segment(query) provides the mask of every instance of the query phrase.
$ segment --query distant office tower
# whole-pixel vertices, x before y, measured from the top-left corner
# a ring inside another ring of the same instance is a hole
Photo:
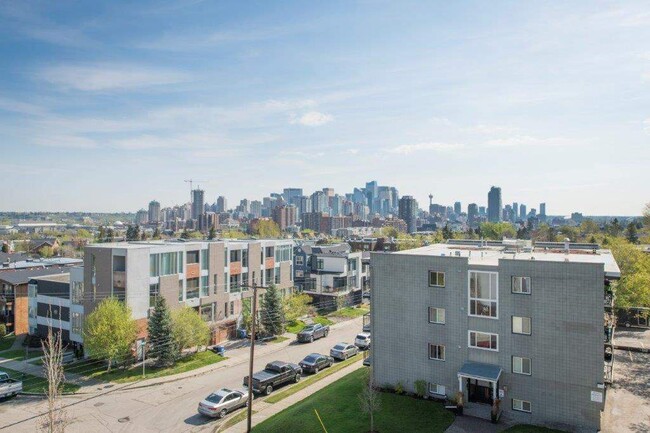
[[[312,212],[328,212],[328,198],[323,191],[315,191],[311,196]]]
[[[475,225],[478,219],[478,207],[476,203],[470,203],[468,206],[467,215],[468,213],[467,220],[468,224],[471,226]]]
[[[278,225],[280,229],[284,231],[289,227],[295,225],[295,219],[296,209],[294,205],[282,205],[275,207],[272,211],[272,218]]]
[[[238,208],[238,210],[242,213],[246,215],[248,215],[250,210],[249,207],[249,200],[247,199],[242,199],[241,201],[240,199],[240,204]]]
[[[539,211],[539,215],[541,219],[545,219],[546,217],[546,203],[540,203]]]
[[[322,189],[323,193],[328,197],[333,197],[335,193],[334,190],[334,188],[327,188],[327,187]]]
[[[460,215],[462,211],[461,203],[462,202],[458,201],[454,203],[454,212],[456,215]]]
[[[498,222],[502,221],[502,209],[503,209],[501,193],[501,188],[492,186],[488,194],[488,222]]]
[[[297,199],[299,204],[297,205],[298,207],[297,211],[299,216],[299,219],[302,220],[302,214],[307,213],[311,212],[312,207],[311,205],[311,201],[310,197],[306,196],[302,196]]]
[[[525,221],[527,217],[527,208],[525,204],[521,204],[519,208],[519,219],[523,220]]]
[[[284,188],[283,191],[283,195],[285,203],[294,204],[295,197],[299,197],[303,195],[303,189],[301,188]]]
[[[418,205],[416,200],[411,196],[403,196],[399,201],[399,217],[406,222],[407,226],[407,230],[409,233],[413,233],[417,231],[417,215]]]
[[[200,215],[204,214],[204,190],[198,189],[198,188],[192,191],[192,196],[191,219],[199,219]]]
[[[262,202],[258,200],[254,200],[250,202],[250,213],[253,217],[254,218],[260,218],[262,214]]]
[[[216,211],[220,213],[228,211],[227,206],[227,201],[225,197],[223,196],[219,196],[216,203]]]
[[[135,220],[135,224],[140,225],[146,224],[148,221],[148,213],[146,210],[142,209],[136,213]]]
[[[330,214],[332,215],[330,216],[339,216],[343,215],[343,198],[337,194],[332,197],[329,198],[329,206],[331,210]]]
[[[486,215],[486,207],[484,206],[479,206],[479,215],[483,216]]]
[[[159,202],[154,200],[149,203],[148,212],[148,222],[151,223],[156,223],[160,222],[161,218],[161,211],[160,204]]]
[[[512,207],[513,211],[513,215],[514,221],[517,221],[519,217],[519,206],[517,202],[513,202]]]

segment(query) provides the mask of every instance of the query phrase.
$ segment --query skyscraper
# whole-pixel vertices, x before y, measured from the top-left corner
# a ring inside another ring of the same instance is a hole
[[[216,211],[219,212],[226,212],[227,210],[227,201],[225,197],[223,196],[219,196],[217,200],[217,207]]]
[[[488,194],[488,222],[498,222],[502,221],[502,210],[503,206],[502,203],[501,188],[499,187],[492,186]]]
[[[282,196],[283,195],[285,202],[290,204],[294,204],[295,198],[299,197],[303,195],[303,189],[301,188],[284,188],[283,192]]]
[[[454,203],[454,212],[456,215],[460,215],[462,211],[462,206],[460,201],[458,201]]]
[[[545,220],[546,218],[546,203],[540,203],[539,210],[539,215],[540,219]]]
[[[478,218],[478,207],[476,203],[470,203],[468,206],[467,215],[468,213],[467,222],[470,226],[475,226]]]
[[[407,230],[409,233],[413,233],[417,231],[417,215],[418,205],[416,200],[411,196],[402,196],[399,201],[399,217],[405,221],[407,226]]]
[[[191,218],[197,220],[198,220],[200,216],[204,213],[204,191],[198,188],[192,191],[192,203]]]
[[[519,208],[520,209],[519,214],[519,219],[525,221],[527,217],[527,208],[525,204],[521,204]]]
[[[512,207],[513,209],[513,213],[514,221],[517,221],[519,217],[519,206],[517,202],[513,202]]]
[[[160,205],[161,204],[157,201],[154,200],[149,203],[148,212],[148,222],[151,223],[155,224],[159,222],[160,222],[161,210]]]
[[[328,212],[328,198],[323,191],[315,191],[311,196],[312,212]]]

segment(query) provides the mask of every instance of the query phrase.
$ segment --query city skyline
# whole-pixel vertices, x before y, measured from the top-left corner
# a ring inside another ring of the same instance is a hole
[[[295,3],[242,5],[237,2],[180,2],[141,2],[127,7],[118,1],[104,4],[5,2],[0,5],[0,52],[5,62],[0,74],[0,146],[4,173],[0,204],[2,211],[113,211],[137,209],[153,198],[166,202],[183,202],[189,194],[183,179],[202,179],[201,187],[231,200],[241,197],[259,197],[290,184],[312,191],[327,185],[341,191],[375,177],[424,203],[430,191],[440,203],[479,202],[487,185],[498,185],[504,190],[504,203],[524,199],[527,203],[553,202],[551,213],[564,215],[576,210],[593,215],[639,215],[648,197],[644,185],[650,184],[648,134],[648,51],[644,41],[650,38],[645,2],[561,4],[447,4],[332,2],[325,5]]]

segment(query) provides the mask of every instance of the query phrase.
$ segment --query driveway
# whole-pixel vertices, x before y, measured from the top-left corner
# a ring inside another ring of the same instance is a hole
[[[613,353],[615,358],[614,367],[614,385],[608,389],[602,420],[602,431],[607,433],[650,432],[650,354],[627,351],[617,350]]]
[[[140,433],[159,432],[197,432],[214,430],[218,422],[199,415],[196,410],[199,401],[216,389],[222,387],[241,387],[243,377],[248,374],[247,347],[227,352],[229,359],[216,365],[214,370],[202,375],[149,387],[132,388],[139,385],[116,385],[113,391],[92,396],[73,396],[65,398],[70,426],[65,430],[70,433],[109,432],[136,432]],[[329,337],[307,344],[297,344],[292,341],[256,346],[255,371],[260,370],[268,362],[278,360],[297,362],[311,352],[329,353],[329,349],[336,343],[342,341],[353,341],[355,335],[361,331],[362,319],[358,318],[332,326]],[[20,397],[0,403],[0,432],[35,432],[35,416],[43,411],[43,401]]]

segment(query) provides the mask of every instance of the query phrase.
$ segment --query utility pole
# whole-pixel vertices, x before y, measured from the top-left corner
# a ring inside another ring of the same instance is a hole
[[[252,428],[252,415],[253,393],[252,389],[253,375],[255,337],[257,313],[257,286],[254,281],[252,287],[253,291],[253,295],[251,311],[252,318],[251,331],[250,357],[249,362],[248,389],[247,428],[247,433],[250,433]]]

